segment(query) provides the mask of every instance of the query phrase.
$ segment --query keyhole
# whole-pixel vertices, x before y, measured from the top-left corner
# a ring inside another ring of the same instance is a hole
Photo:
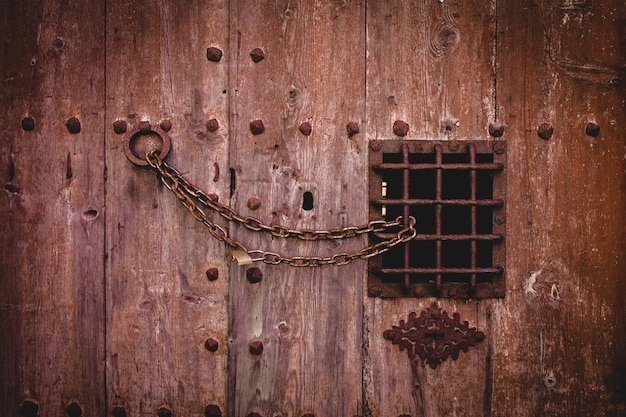
[[[313,196],[311,192],[308,191],[303,193],[303,200],[302,209],[308,211],[313,209],[313,205],[314,205],[313,201]]]

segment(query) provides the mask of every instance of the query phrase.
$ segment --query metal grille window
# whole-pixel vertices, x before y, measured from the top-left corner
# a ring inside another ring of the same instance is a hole
[[[417,235],[413,240],[369,261],[369,292],[371,296],[392,297],[426,297],[477,298],[504,297],[505,170],[506,146],[504,140],[480,141],[400,141],[390,140],[370,142],[370,220],[393,219],[399,216],[415,216]],[[381,234],[373,237],[374,241],[389,237]]]

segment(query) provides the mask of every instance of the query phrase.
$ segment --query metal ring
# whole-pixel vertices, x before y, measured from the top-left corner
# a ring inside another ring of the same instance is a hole
[[[167,156],[171,148],[171,140],[166,132],[158,126],[153,125],[149,125],[148,128],[140,128],[127,134],[124,141],[124,153],[129,161],[139,166],[147,166],[148,163],[144,156],[143,160],[136,155],[131,148],[131,143],[135,138],[153,133],[159,136],[162,142],[162,148],[158,156],[163,159]]]

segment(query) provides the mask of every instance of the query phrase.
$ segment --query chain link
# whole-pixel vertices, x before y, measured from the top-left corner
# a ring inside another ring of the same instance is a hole
[[[326,265],[333,265],[338,266],[345,265],[356,259],[367,259],[385,252],[399,244],[408,242],[416,236],[415,223],[415,218],[411,216],[404,220],[401,215],[392,221],[376,220],[360,226],[352,226],[336,229],[327,230],[293,229],[280,225],[266,225],[260,220],[252,217],[242,216],[230,207],[219,203],[201,190],[193,185],[176,170],[159,157],[156,151],[152,151],[145,156],[149,165],[157,171],[159,179],[166,188],[173,192],[196,220],[204,224],[215,239],[225,242],[231,248],[261,255],[253,260],[275,265],[284,263],[294,267],[314,267]],[[273,252],[258,250],[248,251],[243,244],[230,238],[227,231],[221,226],[211,221],[202,208],[198,207],[197,203],[216,212],[228,221],[236,222],[253,231],[263,231],[280,238],[297,238],[307,241],[347,239],[370,233],[381,233],[393,228],[403,227],[396,235],[388,239],[368,246],[357,252],[349,253],[339,253],[329,257],[307,257],[301,256],[287,257]]]

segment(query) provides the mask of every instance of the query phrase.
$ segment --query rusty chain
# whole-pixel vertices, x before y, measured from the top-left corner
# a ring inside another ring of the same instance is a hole
[[[351,226],[329,230],[299,230],[291,229],[281,225],[267,225],[258,219],[240,215],[231,208],[220,203],[193,185],[174,168],[170,166],[158,155],[155,150],[146,154],[146,159],[149,165],[157,171],[159,179],[166,188],[173,192],[196,220],[204,224],[209,230],[210,234],[218,240],[224,242],[233,249],[243,251],[248,254],[259,254],[253,261],[262,261],[267,264],[277,265],[283,263],[296,267],[313,267],[325,265],[333,265],[338,266],[345,265],[356,259],[367,259],[385,252],[397,245],[411,240],[416,236],[415,223],[415,218],[411,216],[403,222],[402,215],[392,221],[378,220],[359,226]],[[329,257],[308,257],[302,256],[286,257],[270,251],[254,250],[249,251],[243,244],[230,238],[227,231],[221,226],[211,221],[202,208],[198,204],[215,211],[228,221],[236,222],[253,231],[265,231],[276,237],[285,238],[294,237],[305,241],[346,239],[369,233],[381,233],[392,228],[404,227],[389,239],[370,245],[357,252],[349,253],[339,253]]]

